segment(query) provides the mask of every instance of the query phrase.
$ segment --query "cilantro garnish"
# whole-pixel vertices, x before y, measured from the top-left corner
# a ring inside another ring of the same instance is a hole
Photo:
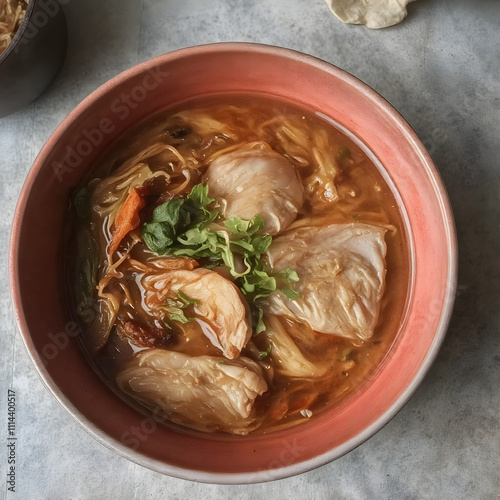
[[[194,320],[194,318],[189,318],[185,316],[184,310],[191,305],[196,305],[196,300],[191,299],[187,296],[181,291],[179,291],[176,298],[167,298],[163,307],[168,316],[168,319],[172,321],[177,321],[181,323],[186,323]]]
[[[216,200],[208,196],[208,187],[198,183],[187,197],[170,200],[155,208],[150,222],[144,224],[142,231],[143,239],[150,250],[160,255],[173,255],[204,259],[204,266],[210,268],[223,265],[235,279],[236,284],[247,298],[253,309],[252,314],[255,334],[265,330],[262,311],[259,300],[269,296],[273,291],[280,289],[292,300],[298,298],[298,293],[292,289],[292,285],[298,281],[297,273],[291,269],[275,272],[262,260],[262,256],[268,249],[272,241],[272,236],[259,234],[264,225],[264,221],[260,215],[255,215],[250,221],[235,217],[219,222],[219,211],[211,208]],[[182,318],[179,312],[172,311],[170,318],[178,314]]]
[[[258,359],[258,360],[262,360],[268,357],[271,353],[273,345],[274,344],[270,343],[268,349],[265,351],[259,352]]]

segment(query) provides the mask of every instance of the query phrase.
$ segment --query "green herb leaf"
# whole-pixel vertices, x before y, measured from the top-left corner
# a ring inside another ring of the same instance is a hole
[[[300,295],[299,292],[296,291],[290,288],[283,288],[285,289],[281,289],[281,290],[285,295],[288,299],[292,300],[296,300],[298,299]]]
[[[197,301],[188,297],[188,296],[181,291],[179,289],[177,296],[177,300],[182,303],[182,308],[186,308],[190,305],[196,305]]]
[[[299,277],[296,271],[290,268],[286,268],[275,274],[279,277],[279,278],[288,282],[292,284],[296,283],[299,281]]]
[[[185,202],[183,199],[173,199],[155,208],[152,215],[152,221],[155,222],[162,223],[160,222],[166,223],[173,227],[174,227],[178,224],[180,217],[180,210],[182,206]]]
[[[262,217],[257,213],[251,220],[247,220],[236,217],[231,218],[225,221],[224,224],[229,230],[231,233],[239,235],[239,234],[244,233],[252,235],[263,229],[264,225],[264,221]]]
[[[254,299],[255,300],[269,296],[269,294],[276,290],[276,279],[268,273],[271,271],[257,269],[261,266],[256,266],[251,274],[246,275],[241,278],[241,288],[243,293],[247,295],[251,294],[255,294]]]
[[[149,249],[161,255],[165,253],[165,251],[175,240],[175,233],[172,226],[170,225],[159,222],[153,222],[149,223],[146,223],[143,227],[142,235],[145,242]]]
[[[271,353],[273,345],[274,344],[270,343],[268,349],[265,351],[259,352],[258,359],[258,360],[262,360],[269,356]]]
[[[187,318],[182,310],[177,313],[173,313],[175,312],[170,313],[168,317],[168,320],[172,321],[176,321],[180,323],[186,323],[190,322],[195,321],[194,318]]]
[[[280,290],[291,300],[295,300],[299,297],[299,293],[297,291],[293,290],[292,285],[299,281],[299,277],[296,271],[290,268],[286,268],[276,273],[277,285]]]
[[[185,316],[184,310],[191,305],[195,305],[196,301],[192,299],[187,296],[181,291],[179,291],[176,298],[167,298],[163,307],[164,311],[167,313],[168,317],[167,319],[171,321],[177,321],[181,323],[186,323],[194,320],[194,318],[189,318]]]
[[[189,195],[185,198],[190,201],[193,208],[200,210],[205,210],[207,206],[216,201],[215,199],[208,196],[208,187],[200,183],[194,186]]]
[[[253,304],[253,307],[251,308],[252,316],[252,323],[254,334],[255,336],[267,329],[263,320],[263,311],[261,307],[257,304]]]
[[[211,221],[217,216],[217,212],[208,210],[207,206],[215,201],[213,198],[208,197],[208,187],[199,184],[194,186],[190,194],[185,199],[176,199],[170,200],[155,208],[153,212],[151,222],[144,224],[142,232],[142,235],[147,246],[153,251],[161,255],[170,253],[169,248],[176,242],[177,238],[187,230],[200,223]]]

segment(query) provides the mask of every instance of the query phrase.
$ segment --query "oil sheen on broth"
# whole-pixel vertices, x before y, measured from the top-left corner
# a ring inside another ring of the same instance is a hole
[[[96,166],[86,184],[74,193],[70,229],[73,309],[84,326],[83,344],[96,368],[116,391],[140,409],[187,428],[244,435],[250,432],[267,432],[307,421],[356,392],[374,374],[394,340],[405,305],[408,279],[408,257],[402,221],[396,201],[377,168],[360,147],[329,123],[309,111],[283,101],[254,96],[210,97],[158,113],[117,141]]]

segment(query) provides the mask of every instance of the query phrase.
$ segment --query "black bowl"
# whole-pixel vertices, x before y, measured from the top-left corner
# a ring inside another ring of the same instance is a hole
[[[0,118],[4,117],[17,111],[26,106],[43,93],[54,78],[61,67],[65,56],[67,44],[67,29],[66,20],[61,6],[57,0],[30,0],[24,19],[21,24],[12,41],[0,55]]]

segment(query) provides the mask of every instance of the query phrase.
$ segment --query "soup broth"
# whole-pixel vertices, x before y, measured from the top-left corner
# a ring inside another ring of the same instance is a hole
[[[403,223],[398,204],[378,168],[361,147],[318,114],[285,101],[258,96],[233,95],[224,97],[214,96],[161,111],[119,139],[94,168],[88,182],[74,193],[69,228],[72,307],[83,326],[82,343],[101,375],[121,395],[157,417],[192,429],[238,434],[272,431],[307,421],[356,393],[377,370],[395,339],[404,311],[409,280],[409,260]]]

